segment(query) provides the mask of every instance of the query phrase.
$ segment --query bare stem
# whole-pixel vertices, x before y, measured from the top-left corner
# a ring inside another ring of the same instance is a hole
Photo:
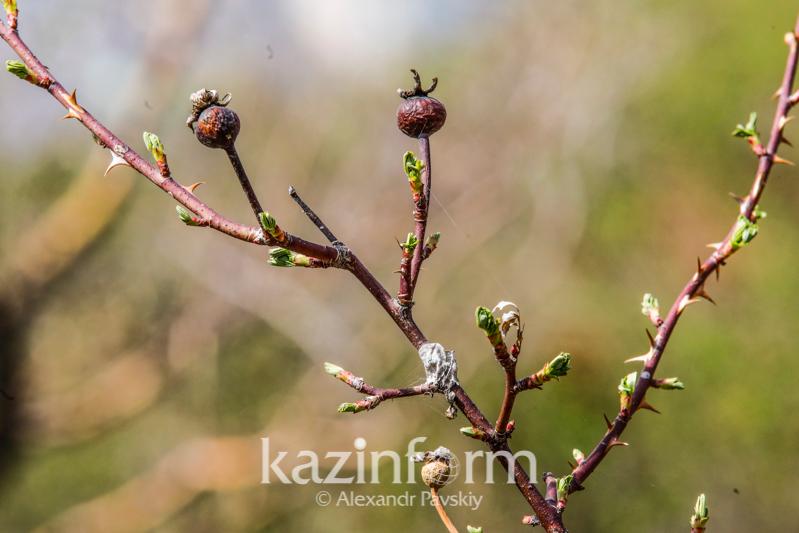
[[[458,531],[448,516],[444,507],[439,498],[438,493],[438,489],[431,487],[430,489],[434,506],[436,509],[441,520],[447,529],[449,533],[458,533]]]
[[[254,213],[258,222],[260,214],[264,211],[254,190],[234,145],[226,149],[225,151],[238,178],[241,186]]]
[[[412,299],[424,257],[424,246],[431,194],[432,180],[432,175],[430,145],[430,140],[428,135],[422,135],[419,139],[419,146],[423,165],[421,177],[423,186],[423,192],[419,200],[416,204],[414,212],[415,228],[415,235],[419,245],[415,248],[410,268],[410,297]]]
[[[347,370],[339,369],[333,376],[358,391],[368,396],[364,399],[351,405],[355,406],[352,412],[359,412],[373,409],[386,400],[423,395],[428,394],[432,395],[435,391],[435,386],[431,384],[424,384],[412,387],[402,388],[379,388],[366,383],[362,377],[356,376]]]
[[[294,201],[299,205],[302,210],[311,221],[330,242],[335,245],[340,244],[340,242],[330,229],[304,201],[299,195],[293,186],[289,186],[289,194]]]
[[[507,426],[510,420],[516,396],[516,366],[515,363],[510,367],[505,369],[505,375],[503,399],[499,414],[495,426],[495,430],[498,435],[505,435],[507,430]]]

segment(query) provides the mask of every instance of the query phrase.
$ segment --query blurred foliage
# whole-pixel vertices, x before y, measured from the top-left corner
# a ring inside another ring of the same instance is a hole
[[[415,313],[424,332],[458,353],[461,382],[491,417],[499,406],[502,377],[472,316],[474,308],[510,298],[521,307],[526,329],[520,368],[534,372],[561,350],[575,354],[569,376],[518,399],[513,446],[536,452],[539,470],[564,474],[574,446],[587,452],[603,433],[602,412],[616,413],[618,380],[633,369],[621,361],[647,349],[640,295],[651,291],[666,308],[692,272],[696,256],[725,233],[737,213],[726,192],[742,193],[754,177],[755,162],[744,142],[729,133],[754,110],[766,123],[784,66],[783,32],[791,29],[798,5],[788,1],[707,0],[666,2],[371,2],[193,2],[191,10],[177,0],[159,3],[158,16],[134,2],[43,0],[20,5],[22,34],[63,83],[79,88],[80,102],[135,146],[143,130],[156,131],[168,147],[171,167],[182,182],[207,181],[199,196],[233,218],[248,220],[246,204],[221,153],[201,148],[185,129],[189,93],[203,86],[231,92],[242,122],[239,150],[265,203],[285,227],[314,240],[318,236],[284,192],[291,183],[393,291],[399,255],[394,239],[412,228],[402,154],[417,147],[394,128],[395,88],[410,86],[409,67],[441,80],[436,95],[448,106],[448,123],[432,140],[435,197],[430,230],[444,235],[421,277]],[[366,438],[369,450],[402,450],[419,434],[458,453],[481,448],[444,419],[445,401],[423,397],[387,403],[371,414],[337,415],[335,406],[358,396],[322,372],[322,361],[333,361],[378,385],[409,385],[423,377],[416,354],[355,281],[341,272],[270,269],[265,251],[177,222],[170,200],[124,168],[102,179],[107,156],[36,89],[8,75],[0,77],[0,278],[3,390],[10,392],[0,430],[12,462],[2,472],[0,531],[370,531],[400,524],[407,530],[440,531],[432,508],[320,508],[312,500],[319,486],[260,485],[260,437],[269,436],[275,449],[351,450],[356,437]],[[568,505],[567,523],[574,531],[683,531],[696,493],[708,494],[712,531],[794,531],[799,525],[792,486],[799,421],[791,415],[799,404],[792,333],[799,315],[799,227],[793,207],[799,199],[795,168],[779,167],[772,178],[762,206],[769,214],[756,241],[734,257],[708,289],[719,304],[691,306],[668,347],[661,376],[679,375],[686,391],[652,391],[648,399],[664,414],[640,413],[624,435],[631,447],[616,450]],[[512,487],[457,483],[448,488],[485,496],[479,510],[451,509],[456,524],[480,523],[487,532],[515,530],[528,509]],[[397,494],[406,488],[386,483],[354,488],[365,494]]]

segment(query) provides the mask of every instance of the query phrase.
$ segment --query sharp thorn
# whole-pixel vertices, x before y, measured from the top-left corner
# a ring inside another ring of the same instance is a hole
[[[612,428],[612,424],[611,422],[605,413],[603,413],[603,417],[605,421],[608,430],[610,430]]]
[[[731,193],[727,193],[740,205],[743,204],[746,200],[746,198],[738,195],[734,193],[730,192]]]
[[[123,158],[119,155],[112,151],[110,151],[112,158],[110,163],[104,173],[104,176],[107,176],[110,172],[110,171],[119,166],[130,166],[130,164]]]
[[[710,296],[703,287],[695,292],[696,297],[704,299],[715,305],[716,305],[716,303]]]
[[[71,111],[73,110],[77,113],[84,111],[82,107],[78,104],[77,99],[76,88],[71,94],[63,96]]]
[[[640,404],[638,408],[640,409],[644,409],[649,410],[658,414],[662,414],[656,408],[644,400]]]
[[[654,348],[655,346],[655,340],[652,336],[650,332],[647,327],[647,329],[645,329],[648,339],[650,347],[650,348]]]
[[[791,116],[781,116],[778,123],[779,130],[783,130],[787,123],[791,121],[795,117]]]
[[[775,154],[773,157],[773,162],[776,164],[785,164],[791,166],[795,166],[795,163],[789,160],[783,158]]]
[[[207,182],[201,181],[200,182],[196,182],[191,184],[192,185],[184,186],[182,187],[192,193],[200,186],[205,184]]]
[[[75,109],[69,108],[67,114],[66,114],[61,118],[64,119],[76,119],[80,121],[81,119],[80,115],[74,110]]]
[[[713,243],[709,243],[705,246],[712,249],[717,250],[720,248],[723,243],[724,242],[717,242]]]
[[[652,350],[650,348],[650,351],[644,354],[630,358],[624,361],[624,363],[641,362],[646,362],[651,358],[652,354]]]

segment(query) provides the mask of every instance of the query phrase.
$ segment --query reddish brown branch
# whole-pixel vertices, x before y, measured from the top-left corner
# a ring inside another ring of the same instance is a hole
[[[330,363],[325,363],[325,371],[356,390],[367,395],[364,399],[354,403],[346,403],[339,406],[339,411],[356,413],[373,409],[386,400],[428,394],[432,395],[435,391],[435,386],[430,384],[423,384],[415,387],[399,388],[379,388],[366,383],[364,379],[350,372]]]
[[[411,264],[415,251],[421,247],[414,234],[408,234],[408,237],[404,243],[398,243],[402,251],[400,266],[399,270],[400,278],[399,289],[397,295],[398,302],[404,307],[408,309],[408,314],[410,314],[410,308],[413,303],[412,299],[411,276]]]
[[[264,212],[259,200],[253,188],[239,156],[234,146],[232,145],[225,151],[231,164],[239,180],[241,186],[255,216],[257,221],[259,218],[260,213]]]
[[[505,436],[507,432],[510,419],[514,405],[517,392],[516,387],[516,366],[515,362],[510,367],[504,369],[504,386],[503,399],[498,417],[494,427],[495,431],[498,436]]]
[[[240,240],[261,245],[269,244],[260,228],[239,224],[224,217],[211,208],[173,179],[165,178],[157,167],[147,162],[133,149],[92,116],[87,110],[78,104],[74,93],[69,93],[50,73],[15,32],[2,26],[0,36],[19,56],[28,68],[35,73],[41,87],[46,89],[68,112],[68,116],[74,116],[107,147],[122,158],[132,167],[150,181],[205,221],[207,226]],[[338,255],[335,248],[306,241],[298,237],[290,235],[288,241],[284,246],[296,252],[328,262],[334,261]]]
[[[732,243],[738,223],[736,222],[715,251],[701,264],[675,300],[668,314],[659,327],[648,359],[638,376],[628,408],[622,407],[606,433],[584,461],[573,470],[573,480],[569,491],[579,490],[585,481],[603,460],[613,446],[620,443],[620,438],[635,412],[645,403],[645,395],[651,386],[654,375],[669,340],[686,306],[701,297],[707,298],[704,285],[709,276],[718,270],[737,249]],[[765,149],[758,151],[759,164],[750,192],[740,203],[740,215],[752,222],[756,221],[755,209],[760,200],[774,164],[780,160],[776,154],[783,139],[783,130],[788,118],[788,114],[794,102],[791,97],[797,66],[797,34],[799,30],[799,19],[793,32],[786,35],[789,52],[785,71],[779,92],[779,99],[771,128],[769,141]]]
[[[421,155],[421,190],[412,188],[414,205],[413,218],[415,223],[413,237],[415,245],[412,249],[407,246],[408,240],[405,246],[401,245],[403,252],[399,270],[400,276],[400,282],[397,297],[401,304],[409,308],[413,305],[413,295],[422,263],[432,252],[432,248],[426,245],[425,240],[429,209],[429,201],[431,193],[431,170],[430,143],[428,135],[423,135],[418,138]]]
[[[419,144],[421,159],[424,164],[421,175],[423,187],[423,193],[420,198],[416,203],[414,212],[415,230],[415,235],[419,245],[415,249],[410,269],[410,295],[412,299],[424,257],[425,239],[431,194],[432,176],[430,145],[430,140],[428,135],[423,135],[419,137]]]
[[[260,245],[272,245],[272,239],[260,228],[238,224],[220,215],[171,177],[164,177],[157,167],[147,162],[133,149],[92,116],[87,110],[78,104],[75,93],[68,93],[20,38],[14,28],[0,25],[0,36],[18,55],[35,76],[39,86],[47,90],[68,112],[67,116],[81,122],[99,141],[146,178],[192,212],[200,226],[206,226],[241,240]],[[281,246],[329,265],[334,264],[345,267],[359,280],[391,317],[413,346],[417,349],[427,340],[403,305],[397,302],[354,254],[347,250],[342,259],[340,249],[307,241],[287,233]],[[546,531],[556,533],[565,531],[558,513],[541,495],[518,462],[514,462],[513,472],[516,485],[539,518]],[[490,432],[493,427],[462,387],[456,385],[450,391],[454,403],[474,426]],[[418,243],[411,268],[411,287],[415,286],[424,252],[425,219],[417,221]],[[424,386],[405,389],[374,389],[382,399],[417,395],[429,392]],[[424,199],[426,208],[429,203],[430,187],[430,157],[427,137],[420,139],[425,166],[426,186]],[[490,444],[492,451],[511,451],[506,441],[494,439]],[[253,193],[247,197],[257,215],[262,210]],[[500,461],[506,469],[511,468],[506,459],[500,455]],[[231,157],[235,169],[236,158]]]

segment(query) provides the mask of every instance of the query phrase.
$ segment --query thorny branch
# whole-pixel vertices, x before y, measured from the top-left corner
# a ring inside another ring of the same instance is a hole
[[[97,143],[111,151],[112,166],[129,165],[191,212],[187,216],[192,225],[212,228],[244,242],[280,247],[311,258],[308,266],[339,267],[352,273],[384,309],[417,350],[428,341],[411,316],[413,294],[423,262],[435,250],[439,235],[434,233],[425,241],[431,191],[431,164],[429,136],[442,126],[447,113],[440,102],[429,96],[438,80],[426,91],[422,90],[418,74],[414,70],[415,90],[399,92],[404,101],[398,112],[398,125],[403,132],[419,139],[421,159],[405,156],[405,168],[413,191],[415,229],[404,244],[398,297],[394,299],[352,251],[341,243],[308,205],[290,188],[292,197],[330,242],[330,246],[307,241],[281,230],[272,217],[263,211],[232,143],[225,149],[261,227],[241,225],[220,215],[193,194],[194,186],[182,186],[172,176],[161,148],[154,167],[77,103],[76,91],[68,92],[51,74],[18,36],[16,2],[3,2],[14,7],[7,14],[6,24],[0,23],[0,36],[21,58],[26,70],[15,74],[48,91],[67,111],[65,118],[78,119],[94,136]],[[524,524],[541,524],[548,533],[565,532],[561,517],[569,494],[578,490],[614,446],[625,445],[619,438],[636,411],[641,408],[651,408],[644,398],[649,388],[677,388],[674,379],[654,379],[654,374],[670,337],[685,307],[704,298],[711,301],[704,287],[706,280],[736,251],[757,234],[758,205],[774,163],[788,163],[776,154],[781,143],[788,143],[783,134],[790,109],[799,102],[799,92],[792,92],[797,64],[798,21],[793,33],[786,34],[789,54],[768,145],[760,144],[753,119],[746,127],[740,126],[735,134],[747,138],[760,163],[750,192],[739,200],[741,213],[723,241],[714,245],[715,251],[702,263],[676,299],[664,320],[654,311],[649,315],[658,333],[650,339],[650,352],[636,359],[645,362],[642,370],[625,378],[620,389],[623,393],[620,411],[612,422],[606,419],[608,431],[587,457],[575,450],[577,465],[569,475],[559,479],[549,473],[545,474],[546,495],[542,495],[517,461],[511,465],[504,455],[497,457],[504,468],[512,472],[517,486],[537,516],[524,518]],[[516,367],[522,340],[522,328],[517,310],[498,319],[488,309],[478,308],[477,323],[484,330],[505,373],[504,397],[496,422],[492,424],[456,380],[443,392],[434,382],[407,388],[379,388],[330,363],[325,370],[367,397],[356,403],[341,404],[341,412],[357,412],[373,409],[386,400],[441,392],[464,414],[473,427],[460,430],[466,435],[485,442],[493,452],[511,452],[507,439],[515,426],[510,418],[516,397],[521,391],[540,388],[546,382],[567,374],[571,356],[562,353],[533,375],[517,380]],[[508,347],[506,339],[509,323],[518,329],[516,341]]]
[[[654,320],[658,332],[653,339],[650,335],[650,349],[642,358],[644,365],[638,376],[628,402],[623,402],[619,412],[608,428],[604,436],[585,459],[572,471],[568,488],[569,493],[580,490],[587,479],[615,445],[623,444],[620,438],[632,417],[639,408],[646,407],[645,397],[649,388],[657,384],[654,375],[669,340],[686,306],[704,299],[711,300],[705,289],[705,281],[720,269],[731,255],[747,242],[744,232],[749,231],[752,239],[757,230],[755,225],[759,217],[757,208],[773,166],[778,163],[790,163],[777,155],[780,145],[785,142],[784,133],[785,126],[791,118],[788,114],[799,99],[793,89],[798,59],[797,40],[799,33],[799,18],[792,33],[785,34],[785,41],[789,48],[787,62],[781,86],[777,92],[778,102],[771,128],[768,144],[764,147],[760,143],[752,121],[750,130],[742,135],[736,130],[737,135],[747,137],[758,160],[757,171],[749,193],[739,201],[739,216],[722,242],[713,244],[714,250],[704,262],[698,263],[697,270],[676,298],[664,320]]]
[[[201,201],[190,189],[180,184],[170,175],[164,176],[159,168],[149,163],[78,103],[76,91],[70,93],[55,78],[19,36],[16,24],[17,12],[8,16],[9,25],[0,24],[0,36],[19,57],[29,71],[34,84],[46,90],[67,110],[66,118],[76,119],[92,133],[98,143],[112,152],[112,165],[127,164],[176,200],[196,217],[196,226],[209,227],[243,241],[261,245],[273,245],[273,239],[260,228],[240,224],[226,218]],[[328,265],[343,263],[341,267],[351,272],[384,309],[415,348],[419,348],[427,340],[408,312],[408,308],[392,297],[354,253],[346,248],[342,262],[342,250],[336,247],[316,244],[287,233],[284,241],[279,243],[282,247],[317,260]],[[513,463],[514,476],[518,488],[549,532],[565,532],[559,515],[546,502],[517,461]],[[472,424],[488,432],[492,431],[491,425],[463,388],[456,384],[448,391],[452,403],[460,409]],[[416,268],[417,276],[421,261],[429,256],[435,248],[438,238],[421,246]],[[493,451],[510,451],[506,441],[489,444]],[[251,201],[252,210],[261,212],[260,205]],[[502,457],[500,463],[507,469],[511,467]],[[444,124],[432,124],[434,132]],[[421,141],[424,155],[427,151],[425,141]],[[392,393],[383,390],[383,394],[390,398]],[[403,393],[393,397],[414,395]],[[430,174],[425,172],[428,183]],[[426,156],[429,165],[429,152]],[[423,225],[419,230],[424,233]]]

